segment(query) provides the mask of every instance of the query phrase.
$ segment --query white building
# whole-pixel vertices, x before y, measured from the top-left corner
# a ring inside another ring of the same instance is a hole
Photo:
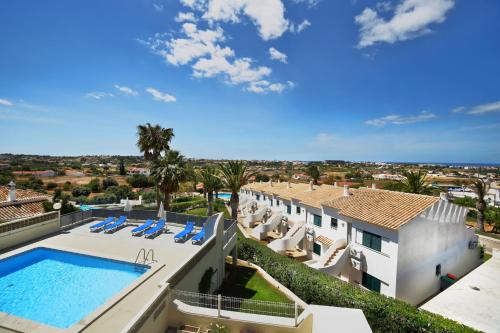
[[[469,272],[479,264],[479,253],[477,249],[477,239],[473,231],[464,226],[468,209],[436,197],[373,189],[353,189],[324,185],[318,187],[306,184],[268,183],[254,183],[243,187],[241,194],[242,198],[250,198],[283,214],[287,219],[284,230],[282,225],[275,228],[284,234],[282,238],[272,241],[268,246],[277,252],[285,254],[291,251],[303,251],[309,260],[306,264],[340,278],[412,304],[419,304],[440,291],[440,276],[450,273],[460,277]],[[273,206],[269,205],[269,197],[273,197]]]
[[[373,179],[376,180],[391,180],[400,181],[404,179],[405,179],[402,175],[394,174],[387,174],[384,173],[380,174],[376,174],[372,175]]]
[[[448,190],[448,194],[450,198],[460,198],[469,197],[475,199],[479,198],[477,195],[472,189],[464,187],[466,188],[452,188]],[[500,188],[490,188],[486,196],[485,195],[485,200],[489,206],[493,206],[500,207]]]

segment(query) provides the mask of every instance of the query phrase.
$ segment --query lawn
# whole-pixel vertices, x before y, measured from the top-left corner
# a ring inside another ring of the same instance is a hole
[[[197,208],[189,210],[186,211],[185,214],[195,215],[202,216],[207,216],[207,208],[205,207],[200,207],[202,208]],[[228,219],[232,218],[231,217],[226,207],[223,207],[224,218]],[[215,211],[214,209],[214,213],[216,213],[219,211]]]
[[[223,296],[227,296],[257,300],[292,303],[284,294],[266,281],[255,269],[242,266],[233,267],[232,265],[228,265],[227,268],[229,275],[222,285],[218,292]]]

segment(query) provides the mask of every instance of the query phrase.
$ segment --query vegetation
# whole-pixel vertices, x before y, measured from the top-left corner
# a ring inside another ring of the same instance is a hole
[[[476,204],[477,214],[477,223],[476,227],[479,231],[484,232],[485,230],[484,228],[485,212],[487,205],[485,198],[489,190],[489,185],[487,184],[481,179],[477,179],[473,185],[474,190],[478,197]]]
[[[208,167],[201,170],[200,175],[200,179],[203,183],[204,187],[204,190],[207,195],[207,200],[208,206],[207,212],[208,216],[212,216],[213,210],[214,192],[218,193],[223,186],[222,181],[219,177],[216,170],[212,167]]]
[[[150,187],[154,185],[149,178],[145,175],[137,174],[135,174],[127,178],[127,183],[134,188],[145,188]]]
[[[158,187],[158,188],[162,190],[164,194],[164,204],[165,210],[170,210],[170,202],[171,194],[179,190],[180,183],[186,179],[185,164],[184,157],[178,151],[172,150],[168,150],[164,157],[153,161],[151,165],[151,175]]]
[[[117,186],[119,185],[117,181],[114,178],[110,177],[106,177],[106,178],[102,180],[102,188],[103,190],[107,190],[109,187],[113,186]]]
[[[210,292],[211,279],[214,272],[213,268],[211,267],[209,267],[205,272],[200,280],[198,287],[198,292],[201,293],[206,294]]]
[[[75,197],[79,197],[84,196],[82,197],[87,197],[90,195],[91,191],[87,186],[79,186],[72,189],[72,196]]]
[[[224,164],[220,164],[220,169],[221,177],[223,181],[224,187],[231,191],[231,195],[230,202],[232,219],[237,220],[237,212],[239,204],[239,192],[242,186],[243,186],[247,183],[249,178],[252,174],[248,172],[246,165],[243,161],[230,161]]]
[[[92,193],[98,193],[102,191],[101,183],[98,178],[93,178],[87,185],[88,189],[89,188]]]
[[[421,170],[417,172],[404,170],[402,173],[405,178],[402,182],[405,192],[419,194],[430,194],[430,190],[429,186],[427,186],[425,181],[426,173],[425,171]]]
[[[321,177],[321,173],[317,165],[311,165],[307,168],[307,172],[308,176],[312,179],[314,184],[317,185],[318,183],[319,178]]]
[[[377,293],[363,290],[351,284],[342,281],[284,256],[277,254],[265,246],[257,242],[240,236],[238,242],[238,254],[241,259],[250,261],[261,267],[278,281],[307,303],[332,306],[358,308],[362,310],[374,332],[444,332],[448,333],[461,332],[476,332],[472,329],[453,321],[417,308],[402,301],[390,298]]]

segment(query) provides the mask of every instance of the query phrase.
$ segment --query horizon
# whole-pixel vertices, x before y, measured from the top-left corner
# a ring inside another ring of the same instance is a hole
[[[61,156],[82,155],[134,155],[136,148],[136,126],[148,122],[174,128],[173,148],[192,158],[221,159],[311,161],[331,160],[451,164],[482,164],[495,165],[500,163],[500,62],[500,45],[495,42],[500,28],[500,2],[458,2],[454,0],[399,0],[374,2],[352,1],[337,3],[319,0],[270,0],[265,8],[260,2],[232,6],[224,0],[218,6],[207,0],[149,1],[126,3],[115,0],[104,3],[93,0],[80,5],[57,1],[49,3],[4,1],[0,6],[0,28],[8,32],[0,37],[3,46],[0,55],[0,129],[4,135],[0,151],[12,151],[16,154]],[[405,16],[412,24],[400,24]]]

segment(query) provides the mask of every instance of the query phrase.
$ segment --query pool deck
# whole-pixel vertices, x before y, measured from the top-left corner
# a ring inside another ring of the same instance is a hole
[[[51,327],[35,322],[8,315],[0,312],[0,332],[12,332],[11,328],[19,332],[83,332],[87,333],[118,332],[126,326],[132,317],[138,314],[146,302],[152,298],[159,289],[159,284],[166,280],[199,251],[201,245],[193,245],[189,239],[184,243],[174,243],[174,235],[184,227],[169,224],[167,233],[162,234],[153,239],[147,239],[143,237],[133,237],[129,231],[135,227],[130,225],[123,228],[112,234],[96,233],[89,232],[89,225],[96,222],[91,222],[59,234],[5,253],[0,254],[0,259],[37,247],[45,247],[86,254],[134,263],[138,252],[143,248],[147,251],[153,248],[155,263],[146,263],[152,268],[134,283],[77,324],[66,330]]]

